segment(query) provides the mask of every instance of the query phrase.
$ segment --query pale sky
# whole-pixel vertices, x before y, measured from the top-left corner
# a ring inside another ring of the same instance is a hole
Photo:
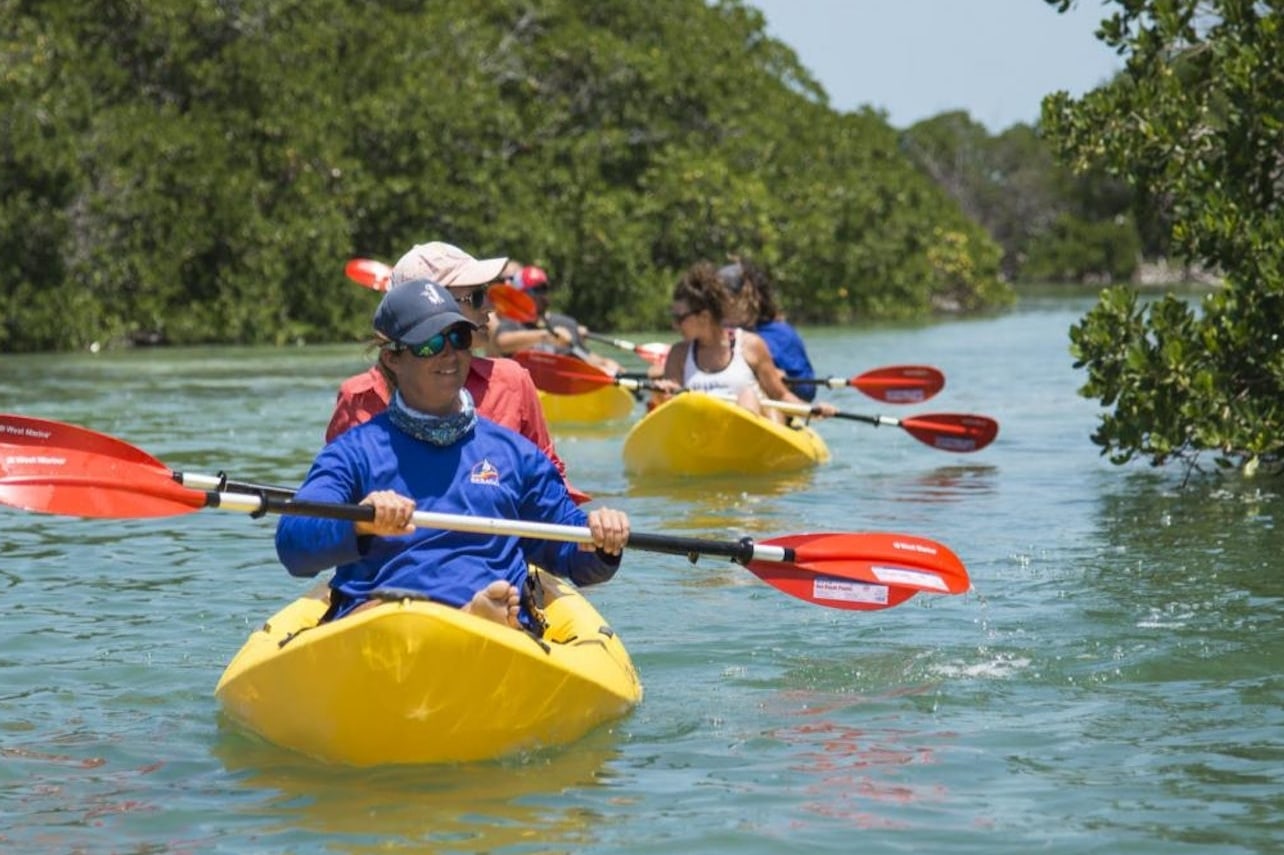
[[[769,35],[791,46],[803,64],[828,92],[833,108],[846,112],[867,105],[886,112],[889,123],[898,130],[948,110],[963,109],[994,134],[1020,122],[1036,123],[1042,97],[1062,88],[1077,97],[1107,80],[1123,67],[1123,60],[1092,35],[1111,6],[1100,0],[1079,0],[1074,8],[1062,15],[1042,0],[745,0],[766,16]]]

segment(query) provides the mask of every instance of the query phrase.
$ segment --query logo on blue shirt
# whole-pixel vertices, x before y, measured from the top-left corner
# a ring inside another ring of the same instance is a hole
[[[470,482],[477,484],[498,484],[500,479],[500,474],[497,468],[486,459],[484,459],[474,466],[470,473]]]

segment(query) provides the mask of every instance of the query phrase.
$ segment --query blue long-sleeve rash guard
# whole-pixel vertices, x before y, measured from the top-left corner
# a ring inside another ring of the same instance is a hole
[[[815,376],[813,368],[801,337],[793,327],[785,321],[775,320],[754,327],[753,331],[763,338],[777,366],[790,378],[803,378],[810,379]],[[816,396],[816,385],[795,385],[791,390],[800,398],[810,403]]]
[[[448,447],[434,446],[403,433],[383,414],[346,432],[321,451],[297,494],[298,500],[356,503],[375,490],[390,490],[416,499],[417,509],[433,512],[584,526],[588,516],[572,502],[555,467],[537,447],[519,434],[479,417],[473,435]],[[292,575],[310,577],[330,567],[337,567],[331,586],[351,598],[343,613],[376,591],[412,592],[458,608],[496,579],[505,579],[521,589],[530,561],[583,587],[612,578],[620,560],[572,543],[419,527],[406,537],[358,536],[351,521],[286,515],[277,523],[276,544],[279,558]]]

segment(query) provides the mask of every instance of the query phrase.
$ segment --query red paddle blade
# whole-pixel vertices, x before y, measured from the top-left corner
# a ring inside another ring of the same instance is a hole
[[[4,448],[0,453],[0,503],[36,512],[100,518],[136,518],[172,516],[192,512],[204,506],[205,494],[181,486],[151,466],[76,449],[48,447],[35,452],[24,449]]]
[[[997,421],[985,416],[969,414],[931,414],[906,418],[900,421],[900,426],[921,442],[943,451],[963,453],[975,452],[987,446],[996,438],[999,428]]]
[[[159,472],[166,475],[170,472],[163,463],[144,451],[118,438],[81,427],[52,420],[15,414],[0,414],[0,445],[13,445],[37,448],[71,448],[154,468]]]
[[[548,393],[563,395],[578,395],[595,391],[603,386],[615,384],[615,379],[610,375],[583,361],[570,356],[534,350],[524,350],[514,354],[512,358],[526,368],[537,388]]]
[[[488,298],[500,316],[523,323],[533,323],[540,317],[535,301],[530,295],[515,287],[505,284],[497,284],[490,287],[487,292]]]
[[[941,594],[959,594],[968,591],[972,585],[965,566],[955,553],[938,542],[914,535],[890,532],[848,533],[827,532],[789,535],[760,542],[765,546],[778,546],[793,549],[794,564],[833,576],[894,587]]]
[[[920,403],[936,395],[945,386],[945,377],[937,368],[924,365],[898,365],[876,368],[849,379],[848,385],[856,388],[867,396],[889,403],[900,404]]]
[[[658,343],[653,342],[640,344],[635,347],[634,351],[637,355],[650,364],[661,365],[665,363],[670,348],[670,344]]]
[[[788,594],[818,605],[851,610],[874,610],[896,606],[920,592],[955,594],[966,592],[972,586],[965,568],[957,555],[941,544],[918,536],[895,533],[876,532],[872,533],[823,533],[795,534],[763,541],[759,545],[792,549],[794,558],[793,562],[749,561],[749,569],[765,581]]]
[[[388,265],[375,260],[362,258],[355,258],[348,261],[345,266],[345,274],[356,283],[378,292],[386,292],[390,286],[392,270]]]

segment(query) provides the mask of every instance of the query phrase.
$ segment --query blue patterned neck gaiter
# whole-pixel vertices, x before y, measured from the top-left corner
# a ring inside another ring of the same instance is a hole
[[[399,390],[394,395],[388,407],[390,419],[397,428],[413,437],[440,447],[448,446],[457,442],[475,426],[477,417],[472,397],[466,389],[460,389],[461,411],[445,417],[438,417],[414,409],[405,403]]]

